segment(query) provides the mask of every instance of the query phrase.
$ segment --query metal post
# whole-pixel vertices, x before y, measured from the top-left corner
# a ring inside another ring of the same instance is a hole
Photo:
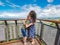
[[[8,25],[6,20],[5,19],[6,31],[5,30],[6,37],[6,41],[9,41],[8,29]]]
[[[16,28],[16,38],[18,39],[19,38],[18,33],[17,22],[17,20],[15,20]]]
[[[55,40],[55,44],[53,45],[60,45],[60,42],[59,44],[60,40],[59,37],[60,39],[60,29],[58,23],[55,23],[57,28],[57,32]]]
[[[40,37],[40,41],[42,39],[43,31],[44,26],[42,22],[41,21],[40,19],[41,26]]]

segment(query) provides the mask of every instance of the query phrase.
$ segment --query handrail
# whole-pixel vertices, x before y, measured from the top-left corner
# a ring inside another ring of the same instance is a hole
[[[42,21],[52,22],[56,23],[60,23],[60,21],[56,20],[44,20]]]
[[[49,20],[37,19],[38,20],[42,22],[43,21],[52,22],[56,24],[57,30],[56,39],[56,41],[55,39],[56,45],[58,42],[56,42],[57,41],[59,40],[57,38],[59,38],[60,32],[60,28],[58,28],[60,26],[57,26],[59,23],[60,25],[60,21],[54,20]],[[26,20],[24,19],[19,19],[15,20],[0,20],[0,21],[4,21],[5,22],[6,30],[7,28],[6,32],[7,30],[7,36],[6,34],[7,40],[8,41],[9,40],[8,33],[7,29],[8,31],[8,26],[7,21],[15,21],[16,26],[15,24],[16,32],[16,37],[18,38],[19,37],[17,33],[18,33],[17,30],[18,30],[17,25],[18,24],[17,21],[22,20]],[[43,30],[44,24],[39,22],[41,25],[41,31],[39,32],[41,32],[39,36],[40,36],[41,40],[42,38]],[[58,35],[59,36],[57,36],[57,35]]]
[[[45,19],[47,20],[41,19],[35,19],[38,20],[45,21],[49,22],[60,23],[60,21],[58,20],[51,20]],[[21,20],[26,20],[24,19],[12,19],[10,20],[5,20],[8,21],[15,21],[18,20],[16,21]],[[6,21],[4,20],[0,20],[1,21]]]

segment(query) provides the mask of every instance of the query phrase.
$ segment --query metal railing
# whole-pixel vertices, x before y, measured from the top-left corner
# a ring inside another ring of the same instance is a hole
[[[43,20],[37,20],[36,25],[36,33],[40,38],[40,40],[43,40],[46,44],[47,45],[60,45],[60,36],[59,38],[60,34],[60,29],[58,24],[60,24],[55,22],[54,24],[57,26],[46,25],[48,24],[43,23]],[[20,39],[18,38],[22,37],[21,30],[22,24],[22,20],[13,20],[11,21],[7,20],[2,21],[5,23],[0,24],[0,41],[8,41],[12,39]],[[49,22],[48,20],[47,22]],[[52,20],[52,22],[53,22],[53,21]]]
[[[52,26],[48,24],[48,25],[43,23],[43,19],[41,22],[41,28],[40,39],[44,41],[47,45],[60,45],[60,29],[59,25],[60,23],[59,23],[55,21],[50,21],[46,20],[46,22],[52,22],[56,25],[54,26]]]

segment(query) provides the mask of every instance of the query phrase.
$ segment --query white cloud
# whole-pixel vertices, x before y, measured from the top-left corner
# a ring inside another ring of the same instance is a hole
[[[13,19],[18,18],[16,19],[26,18],[28,14],[27,13],[29,12],[24,12],[16,13],[12,12],[14,13],[8,12],[4,12],[0,14],[0,18],[15,18]]]
[[[22,9],[23,10],[28,11],[28,12],[32,10],[36,11],[34,12],[39,12],[43,10],[38,6],[34,4],[35,5],[30,5],[32,4],[28,5],[25,5],[21,7]]]
[[[59,9],[60,5],[53,5],[47,6],[47,7],[43,9],[36,5],[35,4],[33,5],[29,4],[31,5],[25,5],[21,7],[22,11],[17,13],[16,12],[14,13],[15,12],[9,13],[11,12],[5,12],[0,15],[4,15],[2,16],[6,15],[5,16],[13,17],[22,18],[26,18],[28,14],[31,10],[33,10],[37,13],[37,17],[40,18],[55,18],[60,17],[60,7]]]
[[[4,3],[0,1],[0,6],[5,6]]]
[[[55,0],[46,0],[50,3],[54,1]]]
[[[20,8],[20,6],[13,3],[8,0],[5,1],[9,4],[6,4],[11,7],[16,8],[16,7]]]
[[[40,8],[39,6],[36,5],[25,5],[22,7],[25,11],[31,11],[32,10],[36,11],[37,14],[38,16],[38,17],[42,16],[43,18],[45,15],[46,17],[48,16],[49,17],[57,16],[58,17],[60,16],[59,12],[60,13],[60,8],[59,7],[60,7],[60,5],[51,5],[46,7],[45,9]],[[58,8],[59,8],[59,9]]]
[[[6,4],[9,6],[13,8],[20,8],[20,6],[13,4]]]

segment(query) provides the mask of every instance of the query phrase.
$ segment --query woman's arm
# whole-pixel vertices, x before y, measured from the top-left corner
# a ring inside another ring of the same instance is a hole
[[[28,28],[30,26],[34,24],[35,23],[31,23],[29,24],[25,24],[26,28]]]

